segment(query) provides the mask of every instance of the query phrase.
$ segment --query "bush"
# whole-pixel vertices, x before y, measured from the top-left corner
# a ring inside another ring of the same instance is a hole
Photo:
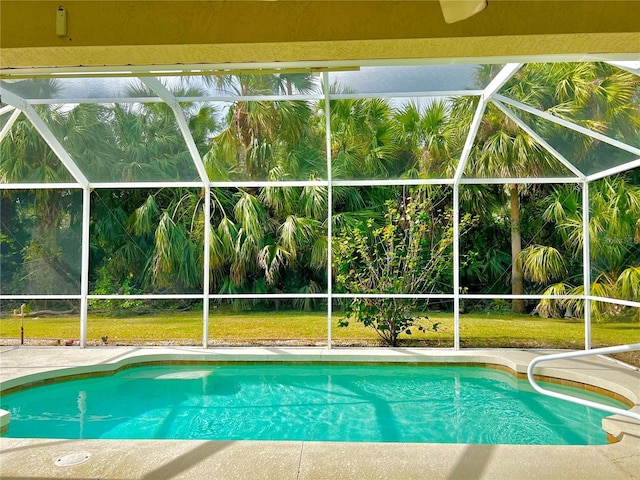
[[[362,221],[350,231],[339,234],[334,244],[335,252],[336,289],[344,292],[360,294],[391,294],[430,293],[437,291],[441,283],[448,283],[452,266],[452,241],[451,214],[450,210],[434,209],[431,201],[424,199],[417,201],[406,196],[399,207],[390,201],[386,202],[386,210],[383,226],[376,226],[373,220]],[[352,319],[374,329],[387,345],[396,347],[398,336],[403,333],[411,334],[414,327],[417,331],[437,330],[438,324],[429,323],[427,316],[413,316],[417,306],[416,299],[367,297],[353,299],[344,305],[345,315],[338,325],[346,327]]]

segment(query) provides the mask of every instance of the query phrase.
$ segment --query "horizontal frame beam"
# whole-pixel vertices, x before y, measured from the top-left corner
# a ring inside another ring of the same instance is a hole
[[[334,293],[330,295],[326,293],[296,293],[262,294],[248,293],[246,294],[209,294],[209,299],[284,299],[307,298],[323,299],[334,298],[386,298],[409,299],[454,299],[454,293],[412,294],[356,293]],[[186,294],[135,294],[131,295],[111,294],[88,294],[87,299],[104,300],[126,300],[130,299],[147,300],[178,299],[203,299],[204,295],[200,293]],[[462,294],[458,295],[462,299],[524,299],[529,300],[552,299],[584,299],[583,295],[561,295],[525,294],[521,295],[505,294]],[[81,294],[32,294],[8,295],[0,294],[0,300],[34,300],[61,299],[80,300]],[[593,296],[588,296],[588,300],[603,302],[636,308],[640,308],[640,302],[612,298]]]
[[[455,180],[442,178],[440,179],[399,179],[373,180],[335,180],[331,182],[331,186],[348,187],[389,186],[448,185],[453,185]],[[299,187],[328,186],[329,182],[325,180],[297,181],[217,181],[209,182],[209,186],[213,188],[236,188]],[[458,183],[462,185],[524,184],[552,184],[581,183],[581,179],[569,177],[530,178],[463,178]],[[201,182],[131,182],[125,183],[113,182],[89,183],[90,189],[144,189],[167,188],[204,188],[205,184]],[[41,183],[0,183],[0,189],[16,190],[83,188],[79,183],[53,183],[49,184]],[[640,166],[640,159],[629,167],[634,168]],[[594,175],[587,180],[594,180],[602,177]],[[627,170],[622,168],[618,171]]]
[[[16,183],[6,184],[0,183],[0,190],[30,190],[53,189],[57,190],[62,189],[82,189],[83,187],[78,183],[23,183],[25,184]]]
[[[487,179],[481,178],[462,178],[458,183],[462,185],[466,184],[470,185],[497,184],[554,184],[577,183],[584,182],[580,179],[571,177],[549,177],[547,178],[491,178]]]
[[[418,185],[453,185],[453,179],[392,179],[378,180],[372,179],[370,180],[333,180],[331,183],[332,186],[348,186],[352,187],[373,186],[395,186]]]

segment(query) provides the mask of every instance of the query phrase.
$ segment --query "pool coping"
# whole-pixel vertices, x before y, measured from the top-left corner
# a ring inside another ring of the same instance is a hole
[[[537,356],[557,352],[553,350],[495,349],[468,349],[457,351],[444,349],[408,348],[391,349],[386,348],[266,347],[230,347],[205,349],[190,347],[96,347],[84,349],[64,347],[0,347],[0,393],[23,385],[42,382],[48,379],[93,372],[103,374],[135,364],[154,362],[248,362],[359,363],[482,364],[510,370],[520,376],[525,375],[529,361]],[[604,429],[620,442],[602,446],[571,446],[561,447],[502,445],[485,446],[458,444],[363,444],[303,442],[212,442],[182,441],[199,451],[218,451],[214,445],[226,445],[224,453],[215,453],[215,461],[208,457],[204,463],[217,462],[233,451],[244,452],[263,451],[270,460],[253,477],[250,472],[257,464],[250,459],[246,460],[243,478],[264,478],[271,467],[275,473],[280,462],[274,459],[281,454],[288,458],[292,455],[298,459],[296,478],[394,478],[390,476],[380,476],[381,471],[371,470],[376,462],[369,455],[378,450],[384,459],[389,450],[398,451],[398,457],[386,459],[404,474],[401,478],[411,478],[410,472],[396,462],[404,455],[431,455],[431,451],[438,451],[462,461],[462,451],[492,452],[492,461],[484,466],[485,470],[494,472],[489,478],[501,478],[501,474],[520,467],[511,460],[494,458],[496,451],[515,452],[525,463],[531,455],[543,455],[546,469],[549,465],[548,459],[556,455],[555,451],[567,451],[557,458],[556,473],[564,478],[579,478],[574,473],[585,470],[593,478],[605,462],[611,462],[605,478],[636,478],[632,472],[640,471],[640,424],[626,417],[612,416],[602,421]],[[640,372],[613,360],[599,357],[546,362],[535,370],[538,375],[591,385],[624,397],[634,404],[633,411],[640,411]],[[25,468],[24,455],[44,455],[58,447],[60,440],[13,439],[0,437],[0,477],[5,478],[70,478],[66,474],[83,472],[82,466],[60,468],[47,461]],[[133,446],[177,461],[180,456],[178,452],[190,447],[170,441],[107,440],[73,440],[62,443],[77,448],[97,449],[88,465],[112,451],[128,452]],[[343,466],[331,462],[322,469],[314,452],[339,452],[360,451],[368,460],[349,459],[350,468],[360,476],[349,477]],[[152,478],[145,475],[154,470],[154,465],[144,461],[132,461],[137,471],[129,469],[127,474],[111,477],[108,468],[103,472],[104,478]],[[526,470],[526,478],[537,478],[535,468]],[[450,471],[454,464],[444,462],[440,472]],[[167,455],[166,447],[170,443],[176,454]],[[341,476],[328,475],[337,468],[341,469]],[[480,453],[475,453],[480,460],[485,457]],[[587,468],[597,458],[599,463]],[[46,473],[36,475],[41,467]],[[316,463],[308,464],[312,457]],[[231,478],[228,472],[222,477]]]

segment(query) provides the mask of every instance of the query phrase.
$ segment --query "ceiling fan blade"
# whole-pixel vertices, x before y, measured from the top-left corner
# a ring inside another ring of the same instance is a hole
[[[487,5],[487,0],[439,0],[442,12],[446,23],[454,23],[468,18],[483,10]]]

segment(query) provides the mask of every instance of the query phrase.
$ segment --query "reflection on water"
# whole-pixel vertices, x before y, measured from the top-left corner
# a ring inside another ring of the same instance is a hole
[[[231,440],[253,439],[266,440],[351,441],[536,444],[605,444],[607,438],[600,425],[605,413],[536,394],[525,381],[499,370],[475,367],[306,365],[284,364],[238,364],[232,365],[165,366],[131,368],[112,376],[58,383],[22,391],[3,397],[4,408],[11,412],[9,437],[85,438],[153,438]],[[621,405],[609,399],[607,403]]]

